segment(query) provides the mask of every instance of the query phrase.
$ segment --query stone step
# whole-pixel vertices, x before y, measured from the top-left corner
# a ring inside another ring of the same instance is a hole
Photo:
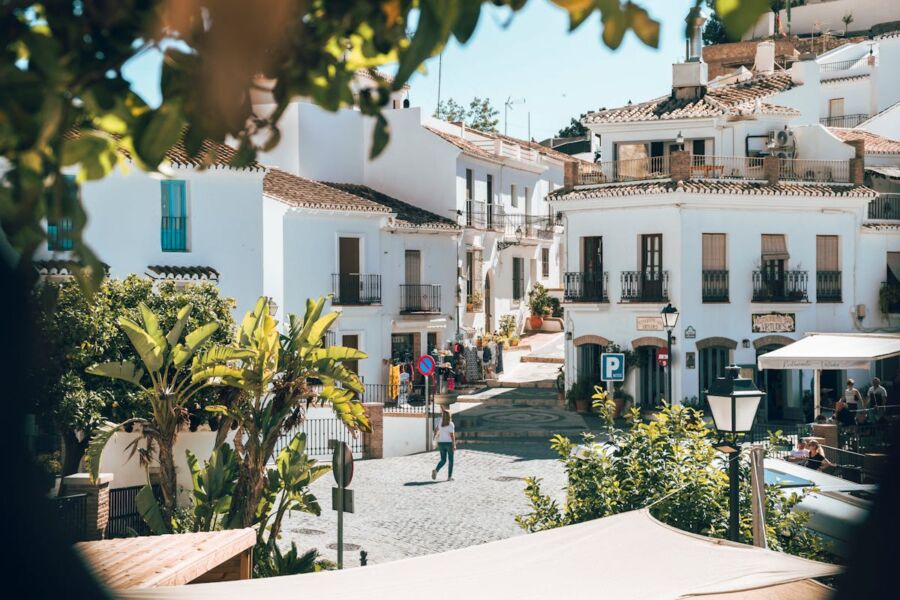
[[[551,439],[555,434],[560,434],[572,438],[580,436],[582,432],[589,431],[587,427],[576,429],[565,429],[549,430],[545,429],[523,430],[519,429],[515,430],[499,430],[495,429],[487,430],[457,430],[456,434],[458,439],[462,441],[484,440],[499,439],[504,440],[510,438],[526,438],[531,439],[536,438]]]
[[[457,403],[480,403],[489,405],[535,407],[535,406],[548,407],[562,407],[562,405],[555,396],[549,396],[545,398],[506,398],[502,396],[492,397],[484,397],[475,395],[469,396],[461,396],[457,397]]]
[[[559,364],[564,364],[564,357],[549,356],[531,355],[526,355],[521,358],[520,362],[527,363],[536,363]]]
[[[515,381],[505,381],[494,379],[486,381],[487,386],[491,388],[503,387],[506,388],[522,388],[545,389],[555,389],[556,385],[556,381],[551,379],[534,381],[517,382]]]

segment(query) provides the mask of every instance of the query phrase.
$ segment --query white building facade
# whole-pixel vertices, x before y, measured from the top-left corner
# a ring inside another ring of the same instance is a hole
[[[696,60],[674,66],[671,95],[647,102],[588,114],[583,121],[595,136],[603,162],[569,173],[566,188],[551,196],[554,209],[563,214],[567,249],[565,266],[566,382],[600,384],[600,355],[610,343],[634,353],[622,390],[640,407],[653,408],[665,393],[667,372],[658,359],[669,346],[660,311],[670,303],[679,311],[669,363],[672,374],[671,402],[703,405],[705,391],[726,364],[736,363],[768,393],[760,415],[768,421],[810,418],[812,406],[812,371],[757,371],[756,357],[814,331],[848,332],[880,330],[891,326],[896,302],[881,290],[898,285],[891,263],[900,271],[898,222],[875,209],[884,199],[866,185],[867,140],[858,135],[845,135],[819,124],[823,83],[816,60],[797,61],[787,72],[767,68],[706,82],[704,64]],[[823,374],[824,397],[833,399],[848,374],[834,371]],[[894,360],[875,369],[891,382],[899,371]],[[849,373],[866,383],[873,373]],[[890,164],[890,154],[883,152],[879,161]],[[900,383],[890,393],[900,394]]]

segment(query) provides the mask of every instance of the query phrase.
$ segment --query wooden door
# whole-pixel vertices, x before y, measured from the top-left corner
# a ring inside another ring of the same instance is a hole
[[[603,269],[603,254],[602,237],[583,237],[583,290],[581,290],[586,299],[602,299]]]
[[[403,308],[406,310],[418,311],[422,310],[423,298],[424,294],[421,284],[421,256],[419,250],[405,250],[405,284],[402,288],[403,292]]]
[[[640,294],[642,300],[663,300],[663,267],[662,234],[646,234],[641,236],[641,287]]]
[[[359,238],[353,237],[341,237],[339,241],[339,299],[341,303],[350,304],[359,303],[360,297],[360,265]]]

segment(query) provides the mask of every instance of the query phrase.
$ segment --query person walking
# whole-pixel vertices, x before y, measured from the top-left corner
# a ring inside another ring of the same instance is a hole
[[[874,410],[878,418],[882,418],[884,415],[885,406],[887,403],[887,390],[882,386],[879,378],[875,376],[867,393],[868,407]]]
[[[438,473],[445,464],[448,464],[448,481],[452,480],[454,461],[454,452],[456,448],[456,443],[455,426],[452,420],[450,412],[446,410],[442,410],[441,424],[434,431],[434,436],[437,441],[438,447],[440,454],[440,461],[432,472],[432,479],[435,480]]]
[[[855,417],[860,406],[864,402],[861,394],[857,388],[855,388],[855,381],[852,379],[848,379],[846,387],[843,394],[843,398],[848,408]]]

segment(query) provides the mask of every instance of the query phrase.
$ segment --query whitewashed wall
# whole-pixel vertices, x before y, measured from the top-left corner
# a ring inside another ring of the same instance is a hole
[[[424,415],[406,416],[392,416],[386,413],[383,421],[384,429],[383,454],[384,458],[408,455],[426,451],[426,420]]]

